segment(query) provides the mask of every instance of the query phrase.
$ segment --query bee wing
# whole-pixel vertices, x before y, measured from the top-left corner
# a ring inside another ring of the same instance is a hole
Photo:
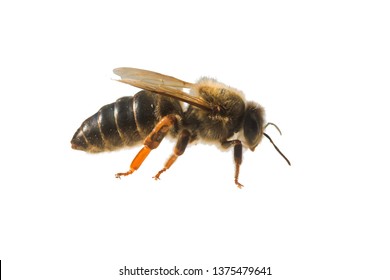
[[[200,108],[204,110],[211,110],[212,108],[209,103],[200,98],[191,95],[187,93],[182,90],[184,88],[190,88],[194,85],[192,84],[173,77],[150,71],[134,68],[124,68],[117,68],[112,71],[116,74],[122,78],[118,81],[143,89],[151,91],[166,96],[174,98]]]
[[[120,76],[122,80],[135,80],[142,81],[149,84],[155,85],[159,85],[163,84],[163,85],[172,87],[177,88],[190,88],[194,85],[176,78],[155,72],[150,71],[141,69],[124,67],[122,68],[117,68],[112,71],[117,75]]]

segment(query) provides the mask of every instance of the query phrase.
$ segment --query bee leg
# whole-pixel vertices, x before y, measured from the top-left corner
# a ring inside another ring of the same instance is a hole
[[[157,148],[163,139],[167,134],[172,126],[176,125],[178,121],[178,116],[172,114],[164,117],[159,121],[152,131],[146,138],[143,143],[144,145],[138,153],[133,160],[130,165],[129,171],[122,173],[117,173],[114,177],[119,178],[122,176],[126,176],[131,174],[138,169],[149,154],[151,150]]]
[[[171,167],[171,166],[176,160],[179,156],[183,154],[188,144],[191,137],[191,133],[187,130],[183,130],[179,135],[178,140],[174,149],[173,153],[170,157],[166,162],[164,168],[159,171],[153,178],[156,180],[158,180],[161,174]]]
[[[231,140],[229,141],[225,141],[221,143],[224,148],[228,148],[234,145],[234,152],[235,172],[235,184],[236,184],[238,188],[242,188],[244,186],[242,184],[238,182],[239,172],[240,170],[240,166],[242,162],[242,144],[240,140]]]

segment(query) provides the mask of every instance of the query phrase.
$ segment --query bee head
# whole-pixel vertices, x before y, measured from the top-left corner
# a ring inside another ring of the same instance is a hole
[[[264,109],[258,104],[254,102],[248,102],[246,106],[245,115],[244,114],[243,132],[245,139],[245,141],[251,151],[254,151],[256,147],[261,141],[263,135],[264,127]]]
[[[264,109],[260,105],[253,102],[248,102],[246,106],[245,115],[244,114],[243,132],[246,144],[252,152],[257,146],[261,142],[263,135],[269,140],[276,150],[286,161],[290,166],[291,164],[287,157],[283,154],[275,144],[269,135],[264,132],[268,125],[272,125],[281,133],[280,129],[273,123],[269,123],[265,124],[265,120],[264,116],[265,114]]]

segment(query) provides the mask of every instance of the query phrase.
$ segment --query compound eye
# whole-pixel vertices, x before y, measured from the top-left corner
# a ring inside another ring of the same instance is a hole
[[[253,151],[260,142],[262,137],[264,121],[263,115],[264,113],[263,109],[257,104],[249,104],[246,111],[244,119],[244,124],[243,129],[246,142],[249,148]]]

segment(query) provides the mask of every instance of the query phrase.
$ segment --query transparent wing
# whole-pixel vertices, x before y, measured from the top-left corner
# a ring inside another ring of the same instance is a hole
[[[135,80],[152,85],[163,85],[175,88],[190,88],[194,85],[176,78],[155,72],[150,71],[141,69],[124,67],[122,68],[117,68],[113,70],[116,75],[120,76],[122,80]]]
[[[150,71],[134,68],[127,68],[117,68],[112,71],[116,74],[122,78],[118,81],[143,89],[151,91],[166,96],[174,98],[192,105],[205,110],[211,110],[212,108],[207,102],[202,99],[198,97],[193,96],[187,93],[182,90],[184,88],[190,88],[194,85],[192,84],[173,77]]]

